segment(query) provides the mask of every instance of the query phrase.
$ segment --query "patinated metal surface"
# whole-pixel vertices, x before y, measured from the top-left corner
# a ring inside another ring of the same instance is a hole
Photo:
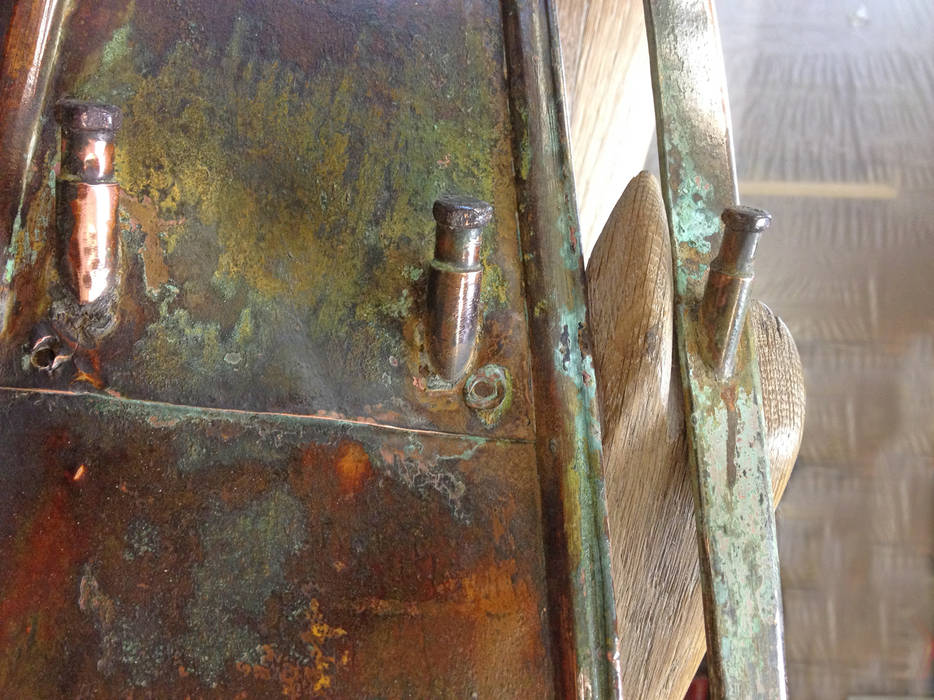
[[[113,333],[83,342],[76,355],[101,368],[93,382],[126,397],[214,407],[306,413],[324,412],[414,427],[456,431],[487,430],[460,401],[426,389],[433,376],[423,349],[425,330],[421,314],[433,238],[432,204],[440,194],[463,191],[491,202],[498,213],[480,257],[484,270],[480,331],[487,339],[475,360],[508,366],[515,380],[514,411],[491,430],[499,436],[532,437],[528,345],[515,219],[515,193],[499,7],[485,3],[409,5],[313,5],[289,10],[272,1],[242,9],[236,4],[203,2],[179,6],[153,0],[136,4],[76,2],[64,31],[53,94],[112,103],[122,110],[125,122],[117,137],[116,176],[120,184],[121,279]],[[46,121],[41,124],[21,224],[13,231],[6,261],[11,277],[4,335],[12,340],[47,315],[77,342],[83,320],[75,318],[47,263],[55,256],[48,231],[58,157],[58,128],[46,103]],[[0,358],[0,380],[10,386],[48,386],[49,379],[22,373],[17,344],[6,343]],[[62,375],[55,386],[70,386],[73,378]]]
[[[48,95],[12,108],[33,146],[17,181],[21,213],[4,228],[0,369],[0,458],[9,487],[0,498],[0,688],[9,693],[204,696],[411,696],[606,697],[615,693],[615,646],[593,377],[588,355],[581,262],[548,10],[540,3],[441,2],[193,2],[73,0],[61,10],[59,52],[37,54],[38,74],[50,76]],[[53,102],[62,97],[112,104],[123,112],[113,175],[119,184],[114,285],[100,302],[82,304],[63,270],[63,246],[56,241],[56,183],[63,172]],[[427,354],[427,281],[435,243],[432,203],[443,193],[466,193],[491,203],[495,212],[479,248],[478,336],[467,375],[454,383],[438,375]],[[3,70],[15,71],[9,37]]]
[[[520,442],[421,434],[315,419],[202,410],[106,397],[2,391],[4,489],[0,497],[3,595],[0,599],[0,685],[8,697],[121,697],[128,692],[178,697],[307,697],[329,692],[342,697],[541,697],[550,695],[553,674],[547,639],[546,598],[533,445]]]
[[[548,551],[552,636],[564,650],[562,656],[576,660],[559,668],[558,686],[564,696],[609,697],[621,695],[619,680],[619,654],[610,571],[608,529],[602,472],[600,430],[587,315],[581,242],[569,156],[555,16],[543,1],[507,4],[506,18],[507,54],[509,58],[512,116],[519,188],[518,212],[524,257],[525,282],[529,297],[529,322],[536,350],[532,355],[537,422],[536,450],[541,478],[546,541],[563,544]]]
[[[676,323],[695,486],[697,527],[712,693],[719,698],[773,698],[786,696],[781,595],[768,462],[764,449],[764,422],[754,341],[747,327],[742,333],[731,376],[723,378],[719,362],[707,363],[710,319],[706,325],[698,322],[698,307],[720,229],[719,218],[724,209],[738,203],[726,88],[716,18],[711,0],[645,0],[645,7],[655,95],[663,192],[672,233],[675,276]]]

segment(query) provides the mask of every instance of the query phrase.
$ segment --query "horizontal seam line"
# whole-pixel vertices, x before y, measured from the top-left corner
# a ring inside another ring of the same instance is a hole
[[[240,416],[291,418],[315,422],[341,424],[367,427],[399,432],[420,434],[448,438],[478,440],[489,442],[503,442],[519,444],[534,444],[534,439],[511,437],[484,436],[422,428],[406,427],[373,421],[352,418],[293,413],[278,411],[258,411],[252,410],[179,404],[169,402],[113,396],[102,394],[30,387],[18,387],[0,386],[0,392],[51,395],[78,398],[88,398],[118,402],[124,402],[148,406],[175,409],[186,409]]]

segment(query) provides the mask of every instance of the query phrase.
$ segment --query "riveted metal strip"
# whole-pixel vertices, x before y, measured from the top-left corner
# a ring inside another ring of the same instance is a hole
[[[716,16],[711,0],[644,0],[655,98],[662,188],[672,233],[676,300],[676,326],[695,488],[695,505],[708,650],[714,698],[785,698],[782,610],[777,548],[758,367],[754,340],[747,327],[739,344],[734,375],[722,381],[705,363],[700,352],[703,329],[697,318],[697,307],[720,234],[720,214],[725,208],[738,202],[727,93]]]

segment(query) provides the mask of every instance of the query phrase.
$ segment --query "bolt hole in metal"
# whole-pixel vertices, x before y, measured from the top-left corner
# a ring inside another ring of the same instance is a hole
[[[55,360],[56,354],[50,347],[44,347],[33,351],[30,359],[32,366],[40,370],[47,371],[51,371]]]
[[[40,371],[51,373],[72,358],[69,352],[62,353],[62,342],[57,335],[46,328],[39,328],[34,334],[34,339],[31,345],[25,348],[29,358],[30,365]]]
[[[504,368],[492,364],[483,366],[467,379],[464,390],[466,405],[475,410],[489,410],[497,408],[503,401],[507,392],[507,379]]]
[[[59,343],[57,338],[52,335],[43,335],[34,342],[30,351],[30,362],[33,367],[39,370],[50,372],[56,367],[55,361],[58,356]]]
[[[474,395],[482,399],[491,399],[496,397],[497,393],[497,389],[495,385],[485,380],[479,380],[473,388]]]

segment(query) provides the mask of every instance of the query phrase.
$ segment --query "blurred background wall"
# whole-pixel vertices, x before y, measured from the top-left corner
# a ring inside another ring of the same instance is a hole
[[[934,616],[934,117],[934,3],[929,0],[717,0],[731,99],[742,201],[769,209],[775,219],[760,248],[755,292],[787,322],[801,351],[808,391],[807,420],[799,459],[778,513],[790,696],[798,699],[931,693]],[[582,230],[588,252],[625,184],[647,161],[656,172],[651,94],[641,1],[566,0],[558,3]]]

